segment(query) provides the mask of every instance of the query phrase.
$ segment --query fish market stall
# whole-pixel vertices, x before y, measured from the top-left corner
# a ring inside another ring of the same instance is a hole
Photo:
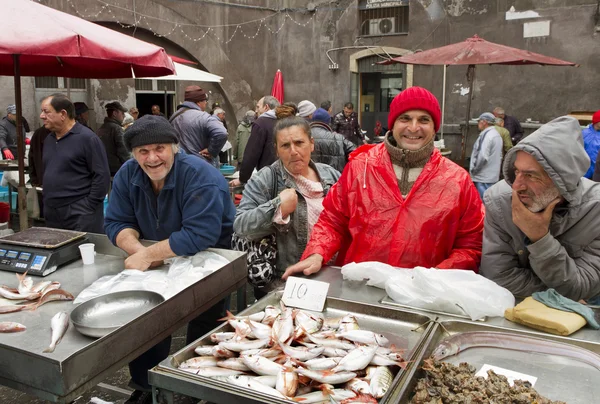
[[[536,383],[530,391],[527,383],[520,394],[539,394],[551,400],[563,400],[569,403],[582,403],[595,402],[600,382],[600,331],[583,328],[568,337],[557,336],[534,330],[499,317],[489,317],[476,321],[460,315],[402,307],[390,301],[383,289],[367,286],[364,282],[344,281],[339,267],[326,267],[310,278],[330,284],[324,314],[325,319],[350,313],[369,319],[359,327],[387,335],[399,336],[401,348],[407,348],[402,359],[408,362],[405,370],[390,367],[396,372],[387,392],[377,402],[396,403],[407,403],[414,399],[419,380],[425,377],[424,366],[436,370],[428,359],[442,342],[448,338],[457,338],[463,352],[442,358],[444,366],[468,362],[473,373],[486,364],[536,378]],[[213,340],[207,335],[168,358],[150,371],[149,380],[153,387],[156,402],[171,404],[175,392],[217,403],[260,403],[311,402],[298,397],[288,399],[279,397],[273,390],[257,391],[248,384],[237,383],[245,377],[243,369],[237,373],[219,372],[212,374],[194,367],[204,360],[212,361],[210,367],[222,360],[210,358],[205,345],[216,345],[218,333],[231,332],[232,328],[227,324],[213,331]],[[239,315],[257,314],[268,305],[277,305],[281,294],[276,290]],[[492,341],[500,346],[477,346],[470,338],[489,338],[489,333],[502,333],[493,336]],[[343,385],[336,385],[333,398]],[[489,383],[495,383],[497,379],[491,378]]]
[[[71,301],[57,301],[45,304],[32,311],[26,310],[0,315],[0,320],[20,323],[27,327],[25,331],[9,334],[0,334],[0,355],[2,362],[0,369],[0,384],[55,402],[70,402],[100,382],[110,374],[138,356],[213,305],[244,285],[246,281],[246,261],[243,253],[228,250],[212,249],[211,251],[225,258],[229,263],[136,318],[99,339],[83,336],[71,324],[53,352],[43,352],[51,342],[51,325],[63,320],[59,317],[52,320],[58,312],[71,313],[77,306]],[[125,253],[112,245],[106,236],[97,234],[86,234],[87,241],[95,244],[96,254],[95,264],[85,265],[78,259],[59,268],[45,278],[34,277],[35,283],[45,280],[60,282],[60,288],[76,296],[100,277],[117,274],[123,270]],[[14,285],[18,282],[14,272],[0,271],[0,285]]]

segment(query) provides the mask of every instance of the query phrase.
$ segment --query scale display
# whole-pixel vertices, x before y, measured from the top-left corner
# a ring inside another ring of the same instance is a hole
[[[27,272],[28,275],[45,276],[57,270],[60,266],[81,258],[80,257],[78,246],[88,240],[84,238],[73,241],[65,245],[52,249],[29,247],[24,246],[3,244],[0,239],[0,270],[23,273]]]

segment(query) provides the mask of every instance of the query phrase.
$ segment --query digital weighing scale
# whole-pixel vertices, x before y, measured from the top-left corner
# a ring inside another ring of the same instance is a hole
[[[26,272],[30,275],[45,276],[57,270],[60,266],[80,258],[79,246],[88,240],[84,237],[87,233],[51,228],[32,227],[21,232],[6,236],[0,238],[0,270],[22,273]]]

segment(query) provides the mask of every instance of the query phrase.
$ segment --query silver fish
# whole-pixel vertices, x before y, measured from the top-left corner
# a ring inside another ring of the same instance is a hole
[[[16,305],[12,305],[0,306],[0,314],[4,314],[16,312],[27,309],[29,307],[26,305],[22,305],[14,304]]]
[[[353,330],[358,330],[360,329],[357,318],[353,315],[349,314],[345,316],[340,320],[338,328],[339,332],[345,332]]]
[[[474,332],[466,332],[454,335],[441,342],[433,352],[432,358],[439,361],[447,357],[455,355],[467,349],[477,347],[488,347],[521,351],[526,352],[554,355],[572,358],[588,364],[600,370],[600,355],[586,349],[577,346],[539,338],[503,332],[497,332],[478,331]]]
[[[333,348],[325,347],[324,352],[323,350],[323,355],[327,357],[343,357],[347,355],[348,354],[348,350]],[[355,346],[351,347],[354,348],[354,347]]]
[[[245,321],[249,326],[252,333],[256,339],[264,339],[272,337],[272,328],[268,325],[258,322],[247,319]]]
[[[263,323],[272,326],[275,320],[279,315],[282,311],[280,309],[274,306],[270,305],[267,305],[264,310],[265,314],[264,318],[260,321]]]
[[[324,317],[318,314],[311,313],[296,309],[294,312],[294,321],[296,326],[301,328],[306,332],[312,334],[320,330],[324,322]]]
[[[74,296],[68,292],[64,290],[60,289],[55,289],[57,290],[52,290],[43,294],[40,300],[35,303],[29,305],[28,308],[30,310],[35,310],[46,303],[53,301],[65,301],[74,300]]]
[[[405,362],[401,361],[397,361],[390,358],[389,356],[376,353],[371,360],[369,364],[371,365],[378,366],[400,366],[405,367]]]
[[[245,372],[250,370],[243,362],[241,358],[230,358],[216,362],[216,366],[240,371]]]
[[[228,341],[232,339],[236,336],[236,332],[221,332],[217,333],[212,333],[210,336],[211,341],[217,343],[225,341]]]
[[[356,377],[356,373],[350,372],[341,372],[335,373],[329,370],[321,371],[315,371],[299,367],[296,371],[300,374],[321,383],[332,384],[337,384],[344,383]]]
[[[199,356],[201,357],[196,357],[189,359],[182,363],[179,367],[181,369],[192,368],[196,369],[204,367],[213,367],[217,366],[218,359],[213,356]]]
[[[288,345],[284,344],[279,344],[282,351],[288,356],[295,359],[302,361],[313,359],[321,355],[325,348],[323,347],[312,348],[302,347],[292,347]]]
[[[18,292],[16,293],[9,289],[0,288],[0,296],[7,299],[12,300],[37,300],[42,295],[38,292],[27,292],[22,294]]]
[[[273,396],[284,399],[288,398],[277,390],[266,385],[250,377],[244,376],[233,376],[229,378],[229,382],[237,386],[248,388],[255,391]]]
[[[358,378],[354,378],[346,383],[345,387],[353,391],[358,394],[370,394],[370,386],[368,382],[362,379]]]
[[[277,380],[277,376],[256,376],[258,377],[254,377],[254,380],[258,381],[270,387],[275,388]]]
[[[226,376],[242,375],[244,372],[236,370],[219,367],[202,367],[204,368],[192,369],[183,369],[181,370],[192,371],[191,373],[198,374],[196,375],[207,377]]]
[[[53,316],[51,321],[51,325],[52,333],[51,342],[48,348],[43,351],[45,353],[49,353],[54,352],[56,345],[61,341],[69,326],[69,315],[65,312],[60,312]]]
[[[26,326],[22,324],[14,322],[0,322],[0,333],[8,333],[21,332],[26,330]]]
[[[23,295],[30,293],[32,290],[33,283],[33,279],[32,278],[27,276],[27,272],[26,271],[23,275],[17,273],[15,274],[19,281],[18,290],[19,293]]]
[[[233,340],[220,342],[219,346],[233,352],[239,352],[251,349],[260,349],[268,346],[270,342],[270,338],[267,339],[253,340],[242,339],[244,340]]]
[[[309,334],[306,334],[306,338],[307,338],[313,343],[319,346],[339,349],[350,350],[356,347],[355,345],[346,341],[339,340],[334,338],[316,338]],[[340,355],[335,355],[338,356]]]
[[[225,348],[218,345],[201,345],[195,348],[195,353],[201,356],[213,356],[219,358],[227,358],[236,356],[234,352],[230,351]]]
[[[281,343],[287,343],[292,337],[294,330],[294,325],[292,316],[293,312],[291,308],[285,307],[281,302],[282,310],[278,317],[275,320],[272,327],[272,332],[273,338]]]
[[[279,372],[285,368],[283,366],[270,360],[270,359],[261,356],[251,355],[247,356],[242,356],[241,358],[246,366],[252,370],[255,373],[259,375],[268,375],[277,376]]]
[[[376,368],[376,369],[370,380],[370,387],[371,395],[376,398],[380,398],[384,396],[391,386],[393,380],[393,376],[391,372],[387,366],[380,366]]]
[[[303,364],[311,370],[327,370],[331,369],[337,365],[342,358],[343,357],[333,357],[329,358],[317,358],[306,361]]]
[[[261,356],[268,358],[272,358],[277,356],[281,354],[281,350],[277,347],[271,347],[273,348],[263,349],[253,349],[245,350],[240,352],[240,356],[256,355]]]
[[[292,370],[282,370],[277,376],[276,389],[285,396],[294,396],[297,390],[299,382],[298,377],[298,373]]]
[[[370,363],[374,356],[378,346],[362,346],[351,351],[341,360],[337,366],[332,369],[333,372],[346,371],[354,371],[363,369]]]
[[[351,330],[349,331],[341,332],[335,335],[338,338],[343,338],[347,340],[364,344],[371,345],[376,345],[386,347],[390,346],[390,342],[384,335],[375,333],[371,331],[365,330]]]

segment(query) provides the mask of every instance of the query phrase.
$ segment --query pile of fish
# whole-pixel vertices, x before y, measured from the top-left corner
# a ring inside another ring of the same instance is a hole
[[[286,307],[281,303],[281,309],[274,306],[266,306],[264,311],[247,316],[233,316],[230,312],[225,320],[235,331],[214,333],[210,337],[214,345],[201,345],[195,348],[195,353],[199,355],[180,364],[179,369],[201,376],[213,378],[292,402],[309,403],[375,403],[386,394],[398,369],[406,366],[401,350],[396,349],[384,335],[361,329],[355,316],[347,315],[342,318],[325,318],[319,314]]]
[[[416,404],[445,403],[449,404],[476,403],[501,403],[524,404],[534,403],[541,404],[566,404],[561,401],[553,401],[541,396],[527,381],[515,380],[512,387],[505,376],[496,374],[492,370],[488,370],[488,378],[475,376],[475,368],[467,363],[461,363],[457,366],[449,363],[436,361],[430,358],[424,361],[423,368],[426,376],[418,380],[410,402]]]
[[[26,274],[16,274],[19,282],[16,288],[4,285],[0,285],[0,297],[6,299],[10,300],[12,304],[0,303],[0,314],[14,313],[19,311],[34,310],[43,305],[49,302],[56,301],[64,301],[73,300],[74,296],[70,293],[60,288],[61,284],[55,281],[45,280],[34,285],[33,279]],[[19,332],[27,329],[24,325],[14,322],[2,322],[0,325],[0,333]]]

